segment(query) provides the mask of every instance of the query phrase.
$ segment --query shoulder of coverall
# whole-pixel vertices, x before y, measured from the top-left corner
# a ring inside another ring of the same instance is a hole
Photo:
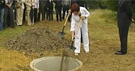
[[[80,12],[88,9],[85,8],[85,7],[80,7]]]
[[[83,16],[87,10],[90,14],[90,12],[84,7],[80,7],[80,12]]]
[[[82,16],[84,14],[84,10],[87,8],[84,7],[80,7],[80,12]]]

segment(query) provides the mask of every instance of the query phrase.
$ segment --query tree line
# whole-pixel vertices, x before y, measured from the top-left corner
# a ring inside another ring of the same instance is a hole
[[[86,5],[87,5],[88,8],[93,9],[101,8],[102,9],[108,9],[115,12],[116,10],[117,12],[117,8],[118,2],[120,0],[84,0]],[[133,14],[134,18],[135,16],[135,0],[130,0],[131,2],[131,7]]]
[[[113,11],[117,11],[118,0],[84,0],[88,7],[92,9],[100,8],[104,9],[108,9]],[[131,0],[131,6],[134,11],[135,9],[135,0]]]

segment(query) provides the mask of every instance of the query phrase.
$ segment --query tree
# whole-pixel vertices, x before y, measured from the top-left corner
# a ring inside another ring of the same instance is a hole
[[[88,8],[96,9],[94,8],[99,8],[101,4],[101,0],[85,0],[85,3],[90,7]]]
[[[118,0],[104,0],[103,3],[107,8],[108,9],[114,11],[116,11],[117,10]]]

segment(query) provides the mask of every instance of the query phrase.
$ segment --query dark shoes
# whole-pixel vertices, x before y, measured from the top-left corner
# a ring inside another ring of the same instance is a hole
[[[126,53],[127,52],[118,51],[114,54],[117,55],[125,55]]]

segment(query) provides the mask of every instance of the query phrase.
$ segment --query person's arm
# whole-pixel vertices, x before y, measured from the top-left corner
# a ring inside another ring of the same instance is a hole
[[[124,3],[125,8],[128,15],[131,20],[132,20],[132,14],[130,1],[128,1],[126,0]]]
[[[49,0],[47,0],[46,7],[48,11],[49,8],[49,4],[50,4]]]
[[[37,0],[36,3],[38,10],[39,8],[39,0]]]
[[[74,40],[75,32],[74,31],[70,31],[72,32],[72,40]]]
[[[135,21],[132,17],[132,21],[134,24]]]
[[[80,14],[82,14],[81,17],[83,19],[88,18],[90,14],[90,13],[84,6],[83,8],[83,12],[85,12]]]
[[[9,8],[11,8],[13,1],[12,2],[8,4],[7,1],[7,0],[6,1],[5,5]]]
[[[72,39],[73,41],[75,30],[75,22],[74,15],[72,13],[71,24],[71,29],[70,30],[72,34]]]
[[[37,12],[39,12],[39,0],[36,0],[36,3],[35,3],[37,7]]]
[[[85,8],[84,7],[86,15],[85,16],[87,19],[90,15],[90,12]]]
[[[7,4],[5,5],[9,8],[11,8],[11,5],[13,4]]]
[[[26,6],[31,7],[31,3],[27,0],[25,2]]]
[[[84,9],[85,15],[84,15],[87,19],[89,17],[90,13],[84,6]]]
[[[62,0],[62,7],[64,4],[64,0]]]
[[[32,0],[32,7],[35,7],[35,0],[34,1]]]

